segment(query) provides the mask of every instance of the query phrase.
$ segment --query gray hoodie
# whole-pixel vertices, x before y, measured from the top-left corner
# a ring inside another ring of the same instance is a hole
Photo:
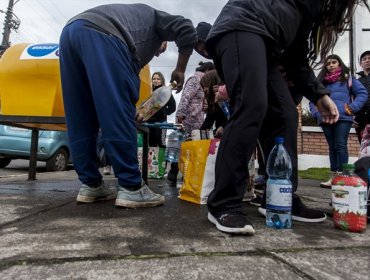
[[[178,15],[171,15],[165,12],[157,10],[145,4],[110,4],[96,7],[88,10],[72,18],[67,25],[76,20],[82,19],[90,22],[104,31],[117,37],[127,44],[129,48],[138,61],[141,68],[147,64],[154,56],[163,41],[174,41],[178,47],[179,53],[191,54],[194,46],[197,41],[197,35],[193,25],[190,20]]]

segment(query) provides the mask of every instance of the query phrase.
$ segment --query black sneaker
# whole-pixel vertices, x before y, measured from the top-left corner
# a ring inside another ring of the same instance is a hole
[[[177,187],[177,182],[176,181],[172,181],[168,179],[167,178],[166,183],[165,185],[170,187],[175,188]]]
[[[303,204],[301,200],[297,195],[293,195],[292,212],[292,220],[295,221],[310,223],[317,223],[325,221],[327,217],[325,213],[321,211],[309,208]],[[266,216],[266,204],[262,202],[261,207],[258,208],[258,212],[263,215]]]
[[[255,190],[255,192],[262,194],[263,194],[264,190],[265,192],[266,186],[266,181],[264,176],[262,175],[260,175],[256,178],[254,186]]]
[[[168,173],[167,176],[167,181],[172,183],[175,184],[177,183],[177,178],[179,170],[178,165],[178,163],[171,163],[171,168]]]
[[[259,206],[257,207],[261,206],[263,198],[261,198],[263,197],[259,195],[255,195],[257,196],[253,199],[249,201],[250,204],[255,206]]]
[[[246,215],[240,212],[222,214],[216,217],[214,216],[209,212],[208,215],[208,220],[215,225],[217,229],[223,232],[238,234],[243,234],[252,235],[256,232],[255,231],[252,224],[247,220]]]
[[[292,210],[292,220],[301,222],[312,223],[317,223],[325,221],[327,217],[325,213],[321,211],[309,208],[305,205],[304,205],[299,196],[293,195]]]

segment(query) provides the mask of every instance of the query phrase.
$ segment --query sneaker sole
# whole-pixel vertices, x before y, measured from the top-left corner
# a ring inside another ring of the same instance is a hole
[[[165,198],[163,196],[160,200],[152,201],[139,202],[126,200],[120,199],[116,199],[115,204],[116,206],[130,208],[138,208],[153,207],[161,205],[165,202]]]
[[[325,217],[315,219],[311,219],[303,218],[298,216],[292,215],[292,220],[295,221],[307,223],[319,223],[325,221],[327,217],[325,213],[324,212]],[[258,212],[264,216],[266,216],[266,209],[261,207],[259,207],[258,210]]]
[[[255,232],[254,228],[250,225],[246,225],[245,227],[241,228],[231,228],[225,227],[219,224],[214,216],[210,213],[208,213],[208,220],[215,225],[217,229],[223,232],[230,233],[239,234],[254,235],[255,233]]]
[[[256,197],[246,197],[245,199],[244,197],[242,201],[245,202],[249,202],[255,198]]]
[[[250,204],[256,206],[260,207],[261,205],[261,203],[257,203],[252,201],[249,201]]]
[[[78,201],[76,202],[87,203],[92,203],[97,201],[101,201],[112,200],[116,198],[117,194],[113,194],[108,196],[102,197],[92,197],[88,196],[78,195],[76,200]]]
[[[258,210],[258,212],[264,216],[266,216],[266,209],[261,207],[259,207]],[[260,204],[259,206],[261,206]]]
[[[292,215],[292,220],[295,221],[307,223],[319,223],[325,221],[327,217],[325,213],[324,212],[324,217],[315,219],[310,219],[304,218],[297,216]]]

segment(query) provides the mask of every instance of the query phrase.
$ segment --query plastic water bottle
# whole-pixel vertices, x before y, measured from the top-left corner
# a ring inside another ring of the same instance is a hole
[[[169,134],[167,138],[167,142],[165,154],[165,159],[169,161],[170,162],[178,162],[179,154],[181,146],[181,144],[184,140],[185,136],[182,132],[178,130],[175,130]]]
[[[229,103],[226,101],[221,101],[223,102],[218,102],[218,104],[223,112],[227,118],[228,120],[230,117]]]
[[[140,113],[143,117],[143,121],[147,121],[149,119],[164,106],[167,104],[170,99],[172,95],[172,90],[175,86],[175,84],[171,84],[170,86],[163,86],[155,90],[149,98],[140,105],[137,109],[138,113]]]
[[[290,180],[290,177],[292,173],[292,166],[290,157],[283,144],[285,139],[282,137],[275,137],[275,145],[270,154],[267,161],[266,170],[269,177],[267,181],[266,190],[266,226],[281,229],[291,228],[292,224],[291,220],[292,202],[292,184]]]

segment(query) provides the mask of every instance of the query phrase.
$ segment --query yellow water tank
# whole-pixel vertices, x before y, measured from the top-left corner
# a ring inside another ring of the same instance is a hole
[[[137,101],[136,106],[138,106],[140,105],[151,96],[152,92],[152,85],[151,78],[150,69],[149,65],[146,65],[141,71],[139,75],[140,79],[140,93],[138,103]]]
[[[17,44],[7,49],[0,60],[0,83],[1,115],[32,116],[44,116],[49,117],[53,116],[64,117],[64,112],[61,91],[60,77],[59,73],[58,44],[42,44],[32,45],[25,43],[21,44]]]
[[[33,44],[23,43],[21,44],[15,44],[6,50],[0,60],[0,114],[5,116],[58,117],[65,117],[63,103],[61,85],[59,67],[59,44]],[[140,98],[137,104],[141,104],[145,100],[151,95],[151,83],[150,70],[147,64],[140,73]],[[29,127],[35,127],[33,124]],[[43,128],[38,125],[37,127]]]

